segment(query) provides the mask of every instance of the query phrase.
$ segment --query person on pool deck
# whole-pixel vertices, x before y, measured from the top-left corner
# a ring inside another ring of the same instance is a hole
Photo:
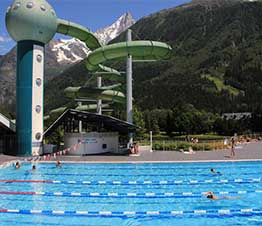
[[[211,173],[216,174],[222,175],[221,174],[221,172],[217,171],[213,168],[210,169]]]
[[[231,151],[230,156],[233,157],[235,156],[235,148],[236,144],[235,137],[234,135],[231,139]]]
[[[188,149],[188,151],[185,151],[182,153],[187,154],[195,154],[196,152],[192,150],[194,149],[190,146]]]
[[[239,199],[239,197],[235,196],[217,196],[213,193],[215,192],[210,191],[203,194],[207,197],[206,198],[214,200],[224,200],[222,199],[226,200]]]
[[[61,162],[59,160],[58,162],[57,160],[56,165],[57,168],[61,168],[62,166]]]
[[[19,162],[17,161],[15,164],[15,169],[19,169],[21,166]]]

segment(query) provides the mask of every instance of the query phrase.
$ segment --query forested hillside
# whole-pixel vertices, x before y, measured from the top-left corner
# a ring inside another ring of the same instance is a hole
[[[201,5],[197,5],[189,7],[181,7],[162,11],[158,13],[142,19],[132,27],[136,36],[142,39],[148,39],[166,41],[174,48],[172,59],[168,62],[161,62],[153,65],[141,64],[136,64],[134,72],[135,80],[135,98],[139,106],[143,108],[169,108],[181,103],[188,103],[192,104],[197,108],[215,112],[238,111],[251,111],[260,104],[260,97],[262,93],[262,73],[261,69],[262,51],[262,22],[261,18],[262,14],[262,2],[238,2],[234,4],[227,4],[220,6],[206,7]]]
[[[231,3],[209,6],[194,4],[164,10],[143,18],[130,28],[133,30],[133,39],[146,39],[163,41],[169,43],[173,48],[173,55],[171,60],[166,62],[142,63],[134,63],[134,96],[136,105],[142,109],[171,108],[181,103],[192,104],[195,108],[218,113],[234,111],[251,111],[260,105],[260,97],[262,93],[262,73],[261,69],[262,51],[262,2],[238,2],[234,1]],[[49,83],[46,88],[47,110],[66,102],[61,96],[64,87],[74,84],[84,84],[88,78],[84,66],[77,65],[55,79],[53,83],[61,83],[58,90],[54,84]],[[124,34],[114,41],[125,40]],[[123,68],[125,63],[115,65]],[[54,100],[54,96],[65,101]]]

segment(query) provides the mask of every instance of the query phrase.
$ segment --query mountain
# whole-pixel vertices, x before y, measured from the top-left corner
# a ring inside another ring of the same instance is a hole
[[[115,23],[110,26],[99,30],[95,32],[95,34],[103,44],[105,44],[112,40],[122,33],[124,31],[135,23],[135,21],[132,16],[130,12],[127,12],[119,18],[118,19]]]
[[[251,111],[261,104],[260,98],[262,94],[262,5],[262,1],[225,1],[203,1],[197,0],[181,6],[160,11],[143,18],[135,23],[131,28],[135,38],[163,41],[169,43],[173,48],[173,55],[169,61],[152,63],[134,64],[134,97],[136,105],[142,109],[171,108],[180,104],[190,104],[199,109],[218,113],[227,112]],[[80,63],[59,76],[59,81],[63,80],[62,89],[72,84],[84,84],[86,80],[78,77],[74,79],[70,74],[87,74],[83,65]],[[47,109],[56,107],[66,102],[55,103],[49,97],[56,87],[46,86]],[[124,41],[126,36],[122,34],[111,42]],[[123,70],[125,63],[114,64]],[[62,94],[57,93],[58,100],[62,99]],[[210,3],[213,7],[205,7]],[[69,75],[70,81],[66,81]],[[53,84],[57,81],[53,79]]]
[[[190,3],[186,5],[193,6],[199,5],[208,7],[217,6],[219,7],[224,6],[227,4],[231,4],[231,5],[233,4],[249,2],[257,2],[262,0],[192,0],[191,3]]]
[[[49,42],[46,46],[45,51],[45,81],[47,82],[54,78],[74,64],[84,59],[87,55],[89,51],[85,44],[77,39],[73,38],[71,39],[65,39],[53,40]],[[14,112],[15,110],[15,79],[16,57],[16,46],[12,50],[5,55],[0,57],[0,106],[5,106],[9,111]],[[117,36],[131,26],[135,22],[129,11],[117,19],[112,25],[102,29],[98,30],[95,34],[97,36],[101,43],[106,43]]]
[[[242,0],[193,0],[187,5],[194,6],[198,5],[205,6],[222,6],[226,4],[231,4],[236,2],[240,2]]]
[[[78,62],[84,59],[87,55],[89,51],[89,50],[84,43],[77,39],[73,38],[71,39],[64,40],[62,39],[58,40],[54,40],[49,43],[47,48],[53,53],[56,55],[57,61],[57,62],[61,64],[74,63]],[[127,12],[120,17],[111,25],[105,28],[101,29],[100,29],[94,33],[101,43],[105,44],[107,43],[116,37],[128,28],[135,23],[135,21],[132,16],[130,12]]]

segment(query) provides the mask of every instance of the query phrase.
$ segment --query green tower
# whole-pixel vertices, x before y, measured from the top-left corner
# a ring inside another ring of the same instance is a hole
[[[15,0],[10,7],[8,7],[6,14],[6,26],[8,31],[11,36],[17,43],[17,57],[16,80],[16,128],[18,147],[17,154],[23,156],[38,155],[42,153],[43,127],[43,108],[44,66],[44,45],[50,41],[56,33],[57,25],[57,19],[54,9],[44,0]]]

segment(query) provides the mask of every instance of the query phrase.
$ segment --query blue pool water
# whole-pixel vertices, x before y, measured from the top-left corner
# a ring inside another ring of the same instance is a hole
[[[55,168],[54,164],[44,163],[35,164],[37,168],[35,172],[31,172],[32,164],[24,162],[19,170],[12,167],[0,169],[0,226],[13,225],[26,226],[35,225],[106,226],[157,226],[161,225],[168,226],[174,225],[197,226],[214,225],[218,226],[237,225],[262,225],[262,182],[261,178],[262,168],[262,162],[245,162],[235,163],[173,163],[131,164],[63,164],[62,168]],[[213,190],[218,196],[233,196],[239,198],[230,200],[209,200],[201,193]],[[222,175],[210,174],[211,167],[222,173]]]

